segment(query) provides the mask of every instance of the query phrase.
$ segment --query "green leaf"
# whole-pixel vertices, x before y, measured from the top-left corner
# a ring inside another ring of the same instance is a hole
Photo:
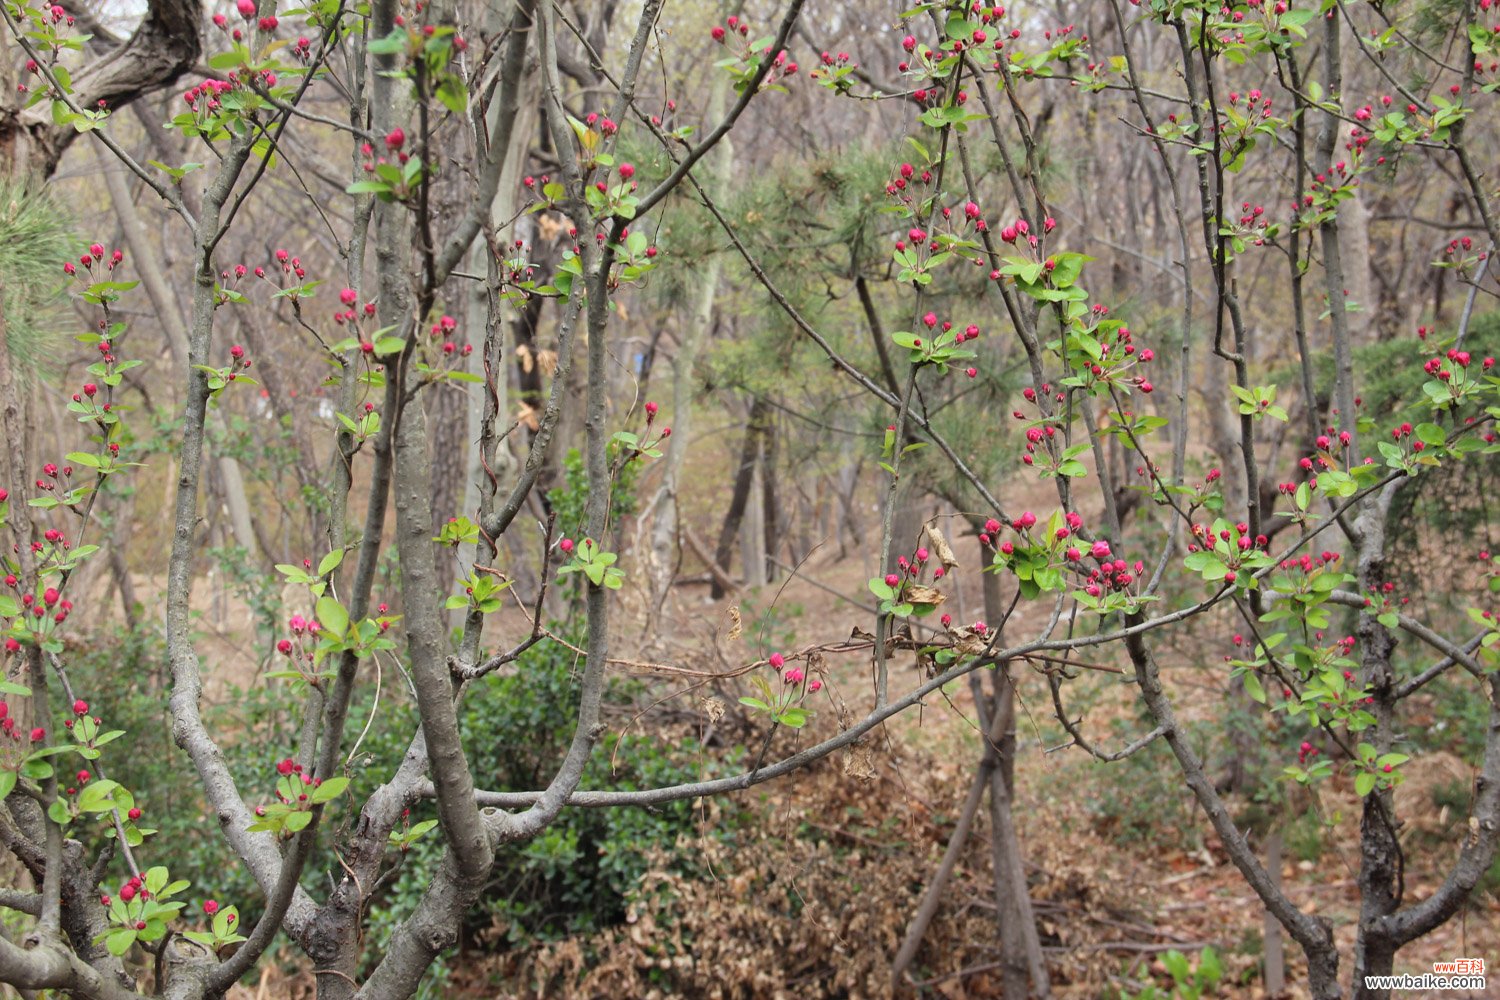
[[[284,827],[287,831],[296,832],[301,830],[308,826],[312,819],[312,813],[308,811],[294,811],[287,816],[285,820]]]
[[[12,792],[18,780],[16,772],[8,769],[0,770],[0,803]]]
[[[407,34],[402,28],[394,28],[389,34],[381,38],[369,41],[366,46],[369,53],[381,55],[399,54],[405,52],[409,45],[409,39]]]
[[[1266,704],[1266,695],[1262,684],[1256,672],[1248,669],[1243,676],[1246,691],[1252,699],[1261,704]]]
[[[1417,425],[1413,430],[1417,439],[1429,445],[1443,445],[1446,440],[1446,435],[1442,428],[1436,424],[1425,422]]]
[[[343,636],[347,629],[349,621],[348,613],[338,601],[330,596],[322,596],[316,603],[316,613],[319,623],[328,631],[338,636]]]
[[[350,779],[342,776],[337,776],[325,780],[310,793],[309,800],[315,804],[328,802],[342,794],[350,783]]]
[[[322,578],[338,568],[342,561],[344,556],[344,550],[341,548],[330,552],[320,561],[316,576]]]
[[[1355,778],[1355,790],[1360,797],[1367,797],[1373,790],[1376,783],[1376,777],[1373,773],[1367,772],[1362,772]]]
[[[81,812],[91,813],[106,812],[115,806],[110,794],[119,787],[118,783],[110,780],[100,780],[84,787],[78,797],[78,807]]]
[[[248,54],[247,50],[242,46],[237,46],[229,51],[215,54],[208,59],[208,64],[210,68],[221,70],[235,69],[246,61]]]
[[[168,882],[169,876],[167,868],[160,866],[153,866],[144,873],[145,887],[154,895],[158,895]]]
[[[793,706],[782,711],[779,716],[779,722],[793,729],[800,729],[806,724],[808,715],[806,711],[799,707]]]
[[[106,948],[111,955],[118,957],[123,956],[135,942],[137,932],[133,928],[121,928],[109,932],[105,940]]]

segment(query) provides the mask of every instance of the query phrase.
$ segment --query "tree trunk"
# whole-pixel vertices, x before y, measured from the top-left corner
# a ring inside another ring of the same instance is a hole
[[[1006,1000],[1024,996],[1048,997],[1050,987],[1030,898],[1019,841],[1014,824],[1015,699],[1014,684],[1007,664],[994,670],[992,698],[986,700],[976,677],[972,687],[983,730],[998,733],[998,738],[985,742],[980,768],[990,774],[991,847],[1000,935],[1002,983]],[[998,622],[1005,612],[999,578],[993,574],[983,574],[984,602],[987,621]],[[983,709],[987,700],[989,704],[987,716]]]
[[[757,396],[752,404],[743,439],[730,503],[727,509],[714,554],[714,563],[728,570],[735,539],[739,532],[750,496],[762,427],[769,414],[769,404]],[[711,593],[714,599],[722,598],[725,592],[716,581]]]
[[[722,255],[714,253],[697,268],[698,294],[691,319],[681,336],[677,351],[672,360],[672,405],[670,417],[674,435],[668,440],[662,467],[662,483],[647,509],[654,515],[647,558],[650,616],[647,633],[654,635],[670,586],[678,548],[679,528],[678,490],[680,473],[686,451],[696,379],[694,371],[699,351],[713,323],[714,308],[722,267]],[[708,154],[707,175],[703,181],[712,195],[727,185],[732,161],[732,146],[726,137]],[[729,82],[727,74],[715,74],[704,119],[713,122],[723,117]]]
[[[768,582],[775,579],[775,560],[781,547],[781,520],[777,488],[779,480],[776,471],[779,452],[777,430],[774,422],[768,421],[763,435],[758,477],[763,515],[760,531],[759,548],[764,579]]]
[[[759,436],[751,470],[751,484],[745,517],[742,522],[740,544],[743,580],[748,587],[753,588],[764,586],[768,580],[766,553],[766,486],[764,469],[766,436],[764,431]]]
[[[467,394],[450,390],[445,386],[434,386],[427,389],[426,414],[429,423],[432,471],[431,498],[431,514],[433,523],[439,527],[449,519],[463,512],[458,509],[463,497],[468,447],[467,435],[468,417],[465,399]]]
[[[1272,996],[1280,995],[1285,986],[1285,972],[1284,939],[1280,923],[1270,911],[1266,909],[1263,920],[1264,964],[1263,981],[1266,993]],[[1267,839],[1266,852],[1267,858],[1266,867],[1273,886],[1279,891],[1281,887],[1282,835],[1280,829],[1273,829]]]

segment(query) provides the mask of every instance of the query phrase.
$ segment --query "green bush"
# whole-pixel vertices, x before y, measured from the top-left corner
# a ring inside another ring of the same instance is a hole
[[[501,846],[488,890],[469,922],[470,934],[486,931],[516,945],[598,930],[624,919],[627,898],[647,870],[646,849],[655,846],[672,850],[672,871],[691,872],[697,867],[692,849],[673,850],[700,835],[693,802],[683,801],[652,808],[570,809],[537,840]],[[571,742],[579,694],[576,669],[582,659],[562,644],[550,643],[536,646],[515,664],[514,673],[486,678],[466,693],[459,724],[478,783],[489,789],[521,791],[544,788]],[[658,733],[635,729],[627,737],[611,732],[600,741],[585,772],[581,787],[631,790],[692,781],[714,776],[721,767],[698,755],[695,741],[665,742]],[[435,829],[412,845],[395,880],[371,911],[378,941],[415,903],[442,851],[441,835]],[[397,707],[372,733],[360,755],[373,758],[375,775],[395,766],[406,748],[402,737],[416,726],[413,705]],[[637,682],[613,681],[605,702],[618,704],[642,693]],[[707,836],[732,837],[737,821],[720,816]],[[412,813],[411,824],[427,818]]]
[[[700,831],[693,802],[683,801],[648,809],[569,809],[541,838],[501,848],[488,890],[468,922],[468,937],[501,938],[509,947],[599,930],[623,920],[628,899],[648,870],[647,849],[667,852],[667,873],[697,875],[696,839],[703,835],[730,842],[742,820],[718,804],[712,829]],[[197,785],[180,781],[184,758],[172,740],[167,704],[170,682],[164,636],[156,629],[117,630],[72,658],[71,681],[111,728],[126,729],[131,752],[104,755],[108,776],[130,788],[147,814],[140,825],[158,830],[145,847],[176,876],[190,880],[195,894],[235,901],[248,927],[257,919],[264,900],[257,886],[221,840]],[[484,678],[468,691],[461,709],[460,729],[482,786],[503,791],[543,788],[567,750],[578,703],[577,654],[559,643],[546,643],[529,650],[507,675]],[[291,749],[267,742],[272,734],[285,732],[302,707],[290,686],[276,682],[229,688],[221,702],[204,705],[205,721],[221,745],[241,791],[253,804],[266,787],[270,765]],[[726,763],[702,757],[694,740],[673,741],[656,731],[635,728],[625,737],[611,731],[598,744],[583,778],[582,788],[639,789],[699,780],[720,774]],[[382,893],[371,903],[372,940],[381,944],[399,920],[413,909],[443,849],[441,833],[433,828],[398,856]],[[392,703],[388,694],[357,759],[355,781],[368,787],[386,778],[397,766],[417,725],[415,707],[408,697]],[[303,883],[317,896],[338,862],[320,849],[310,858]],[[606,704],[628,704],[646,694],[640,682],[616,680],[607,687]],[[358,698],[350,717],[361,721],[369,712],[369,702]],[[407,821],[412,827],[430,816],[416,807]],[[103,824],[88,833],[102,839]],[[620,715],[620,727],[635,713]],[[441,970],[429,981],[441,984]]]

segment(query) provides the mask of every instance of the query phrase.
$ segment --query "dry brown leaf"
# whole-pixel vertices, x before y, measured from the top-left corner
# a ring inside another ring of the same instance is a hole
[[[962,654],[971,655],[977,655],[983,652],[988,646],[988,639],[978,634],[971,627],[965,627],[952,632],[954,639],[954,649]]]
[[[699,700],[699,707],[708,719],[710,724],[717,724],[725,715],[727,708],[725,703],[717,697],[706,697]]]
[[[951,571],[959,565],[955,555],[946,538],[937,527],[935,521],[927,523],[924,527],[930,546],[941,562],[946,572]]]
[[[726,636],[726,640],[736,640],[742,637],[743,625],[740,609],[736,606],[731,606],[727,612],[731,622],[731,627]]]
[[[842,769],[845,776],[862,781],[872,781],[877,775],[873,753],[866,744],[856,743],[847,750],[844,756]]]
[[[551,378],[555,373],[558,367],[558,356],[556,352],[551,350],[543,350],[537,353],[537,363],[545,377]]]
[[[523,344],[519,344],[515,349],[515,354],[519,358],[523,372],[529,374],[533,369],[535,365],[534,355],[529,345]]]
[[[523,402],[518,407],[516,419],[530,430],[534,432],[539,429],[539,420],[537,414],[537,410],[533,407]]]
[[[946,595],[937,589],[922,585],[909,585],[904,595],[906,601],[915,604],[937,605],[943,603],[946,599]]]
[[[552,242],[563,230],[563,225],[561,221],[549,213],[544,213],[538,217],[537,222],[538,231],[541,241]]]

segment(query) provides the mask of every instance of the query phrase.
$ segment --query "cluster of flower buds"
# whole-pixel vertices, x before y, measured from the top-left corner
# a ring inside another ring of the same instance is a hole
[[[1386,581],[1377,587],[1372,595],[1366,595],[1364,602],[1365,607],[1372,610],[1377,615],[1410,605],[1410,598],[1405,596],[1396,597],[1395,593],[1398,588],[1396,583],[1392,581]],[[1376,603],[1378,597],[1380,604]]]
[[[931,171],[925,168],[919,171],[911,163],[903,162],[897,167],[896,174],[887,184],[885,189],[887,194],[894,197],[900,197],[902,201],[910,203],[910,197],[903,194],[910,184],[931,185],[934,179]],[[926,234],[911,237],[915,241],[926,239]]]
[[[138,897],[143,901],[150,900],[151,892],[146,888],[143,878],[139,875],[135,875],[120,886],[117,895],[122,902],[129,903]],[[107,908],[113,904],[109,895],[105,894],[100,897],[100,904]],[[135,925],[135,929],[144,930],[147,926],[145,920],[138,920]]]
[[[71,477],[74,471],[72,465],[65,465],[60,467],[54,463],[48,462],[43,465],[42,470],[43,478],[39,478],[34,482],[37,489],[45,491],[55,490],[59,482],[59,478],[66,479]]]
[[[742,37],[747,37],[750,31],[748,22],[735,15],[730,15],[727,20],[725,26],[715,25],[709,33],[714,41],[721,44],[725,44],[726,38],[733,34],[737,34]]]
[[[70,615],[74,607],[71,601],[63,597],[60,590],[49,586],[44,589],[40,595],[28,592],[21,595],[20,602],[23,607],[23,614],[35,620],[50,618],[53,624],[62,625]],[[46,534],[58,536],[47,540],[64,548],[68,547],[67,540],[55,529],[49,529]],[[4,579],[7,586],[19,590],[19,582],[14,574],[7,574]],[[45,547],[42,543],[35,543],[33,549],[39,551]],[[7,649],[11,648],[8,641]]]
[[[108,262],[104,262],[106,251],[103,245],[97,242],[90,245],[79,258],[77,265],[70,261],[63,263],[63,272],[71,277],[79,274],[79,267],[83,267],[85,275],[96,273],[100,275],[112,271],[122,262],[124,254],[120,249],[110,250]]]
[[[274,251],[273,256],[285,275],[293,275],[300,281],[304,279],[306,274],[299,257],[292,255],[287,249],[279,248]],[[262,269],[257,268],[255,274],[259,277],[264,277]]]
[[[529,245],[522,239],[517,238],[510,247],[513,253],[510,257],[501,259],[500,263],[505,272],[505,280],[517,284],[532,280],[536,272],[533,263],[528,260]],[[655,257],[656,249],[654,246],[647,249],[648,256]],[[528,187],[532,186],[535,182],[533,178],[527,177]]]
[[[584,119],[584,124],[590,129],[595,129],[602,135],[606,137],[615,135],[618,131],[618,124],[606,115],[596,112],[589,112]]]
[[[822,681],[816,678],[808,680],[803,669],[796,666],[786,666],[785,658],[780,652],[770,654],[768,662],[772,669],[779,673],[784,683],[789,687],[793,687],[802,683],[807,680],[807,690],[814,693],[820,690],[822,686]]]
[[[278,762],[275,766],[278,776],[299,779],[303,789],[297,792],[295,799],[296,803],[307,803],[310,789],[314,789],[322,784],[322,780],[305,773],[302,766],[289,757]],[[294,803],[294,799],[285,793],[279,782],[276,794],[278,800],[289,805]],[[265,810],[263,806],[258,806],[255,813],[259,816],[264,815]]]
[[[429,332],[431,339],[435,342],[441,341],[440,348],[445,356],[451,357],[458,355],[465,357],[469,356],[473,349],[471,344],[464,344],[461,348],[455,343],[454,338],[457,322],[452,316],[444,314],[438,320],[431,324]]]
[[[1091,546],[1089,555],[1100,564],[1088,572],[1084,590],[1091,597],[1099,598],[1106,590],[1121,591],[1127,590],[1144,572],[1144,563],[1139,560],[1130,565],[1124,558],[1115,558],[1108,543],[1103,541],[1097,541]],[[1073,562],[1073,554],[1078,550],[1069,548],[1068,556]]]
[[[0,740],[7,740],[18,743],[22,740],[22,735],[17,729],[16,720],[10,713],[10,707],[4,699],[0,699]]]
[[[361,317],[373,318],[376,313],[376,306],[374,302],[366,302],[360,311],[355,309],[359,296],[355,289],[345,287],[339,293],[340,306],[334,313],[332,318],[337,325],[343,325],[348,324],[356,327]],[[368,344],[369,352],[373,352],[373,344]]]
[[[226,378],[230,381],[235,381],[239,373],[252,367],[253,361],[247,357],[246,350],[242,345],[231,345],[229,351],[231,362]]]
[[[235,84],[228,80],[207,79],[200,84],[191,88],[183,93],[183,101],[201,118],[219,110],[221,106],[220,97],[235,89]]]

